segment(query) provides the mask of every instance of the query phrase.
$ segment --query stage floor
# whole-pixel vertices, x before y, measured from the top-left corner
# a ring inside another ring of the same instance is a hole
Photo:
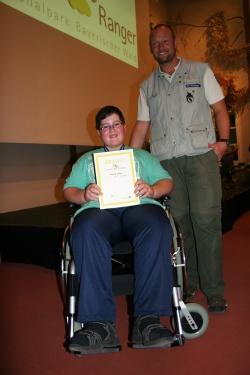
[[[64,230],[70,220],[73,210],[68,203],[59,203],[57,204],[49,205],[6,213],[0,214],[0,251],[1,261],[12,262],[17,262],[29,264],[34,264],[53,269],[60,270],[60,253]],[[223,232],[231,230],[235,221],[244,213],[250,209],[250,189],[222,202],[222,224]]]

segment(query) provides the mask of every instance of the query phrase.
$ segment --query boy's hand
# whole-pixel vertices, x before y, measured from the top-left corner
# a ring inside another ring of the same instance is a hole
[[[154,196],[154,191],[153,187],[144,181],[142,180],[137,180],[135,184],[135,195],[139,197],[149,197],[153,198]]]
[[[101,196],[102,192],[100,188],[97,184],[93,183],[89,185],[88,185],[86,189],[85,190],[84,197],[86,201],[97,200],[98,200],[100,194]]]

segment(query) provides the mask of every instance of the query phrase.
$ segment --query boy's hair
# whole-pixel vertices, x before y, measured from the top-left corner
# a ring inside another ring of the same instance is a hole
[[[101,108],[96,115],[96,129],[99,130],[101,125],[101,121],[107,117],[113,114],[117,114],[122,124],[125,124],[125,119],[120,109],[114,106],[109,105]]]

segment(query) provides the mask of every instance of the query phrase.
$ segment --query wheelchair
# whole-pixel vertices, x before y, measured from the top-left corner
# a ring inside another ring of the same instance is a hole
[[[208,314],[204,307],[196,303],[184,303],[183,298],[186,283],[185,260],[185,255],[183,242],[181,233],[176,222],[170,212],[169,201],[168,197],[165,197],[162,203],[165,211],[170,221],[173,231],[173,236],[171,256],[174,278],[173,295],[172,299],[173,303],[173,315],[171,318],[171,323],[174,334],[174,341],[173,346],[180,346],[184,345],[186,339],[194,339],[203,335],[207,329],[209,321]],[[64,307],[66,330],[66,341],[71,339],[76,331],[83,328],[83,324],[76,321],[78,285],[74,261],[72,254],[69,240],[71,228],[73,221],[73,214],[68,225],[65,229],[62,243],[61,256],[61,277],[64,300]],[[117,244],[113,247],[112,264],[112,274],[113,292],[115,296],[122,295],[133,295],[133,282],[134,278],[133,271],[133,249],[129,242],[124,241]]]

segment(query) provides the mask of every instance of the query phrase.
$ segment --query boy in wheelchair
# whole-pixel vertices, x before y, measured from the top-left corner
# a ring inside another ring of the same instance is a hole
[[[74,334],[69,343],[69,351],[76,354],[88,354],[120,351],[120,343],[116,333],[115,322],[115,307],[112,286],[112,267],[111,262],[112,248],[118,241],[127,240],[132,244],[134,252],[134,275],[135,279],[133,299],[133,307],[134,321],[131,346],[135,348],[168,348],[174,343],[174,334],[160,322],[160,316],[172,316],[172,296],[173,280],[171,260],[172,227],[163,208],[157,199],[170,193],[173,187],[173,183],[171,177],[161,166],[158,160],[148,152],[140,149],[133,150],[137,180],[134,187],[135,194],[139,199],[139,204],[123,207],[104,209],[100,209],[99,198],[102,192],[96,181],[93,157],[93,153],[123,150],[127,148],[124,144],[126,128],[124,116],[119,109],[113,106],[106,106],[99,110],[96,116],[96,129],[105,147],[87,153],[78,159],[65,183],[64,190],[65,200],[81,206],[75,216],[71,232],[71,244],[79,287],[77,309],[77,321],[83,323],[83,328]]]

